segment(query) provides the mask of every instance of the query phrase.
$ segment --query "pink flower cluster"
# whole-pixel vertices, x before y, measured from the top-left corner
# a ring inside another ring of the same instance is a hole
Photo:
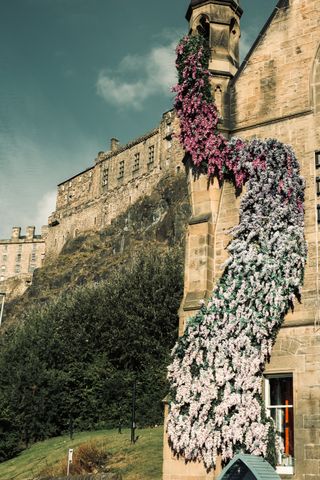
[[[179,138],[186,152],[190,154],[194,165],[199,168],[204,166],[210,176],[217,175],[222,178],[226,155],[228,151],[226,138],[217,131],[219,118],[217,109],[211,98],[210,89],[210,74],[208,70],[204,65],[207,61],[207,55],[204,41],[199,37],[184,37],[177,48],[177,69],[181,68],[180,77],[180,82],[173,89],[176,93],[175,108],[180,120],[180,133]],[[187,46],[190,53],[186,55]]]

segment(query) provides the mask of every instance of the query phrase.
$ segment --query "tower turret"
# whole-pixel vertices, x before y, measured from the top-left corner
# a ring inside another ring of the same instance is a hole
[[[239,67],[239,50],[240,28],[240,19],[243,12],[239,4],[239,0],[191,0],[186,16],[190,26],[190,31],[195,34],[199,34],[205,36],[208,40],[211,52],[209,66],[212,76],[212,87],[217,106],[223,118],[222,128],[228,130],[229,128],[229,102],[228,85],[230,81],[236,73]]]

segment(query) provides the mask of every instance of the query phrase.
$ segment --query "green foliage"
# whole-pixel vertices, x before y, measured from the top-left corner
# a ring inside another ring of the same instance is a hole
[[[166,392],[165,373],[169,352],[176,338],[178,321],[176,315],[182,295],[182,251],[176,247],[162,252],[159,248],[145,252],[111,275],[108,281],[77,288],[73,293],[64,294],[42,308],[29,311],[19,326],[7,330],[0,343],[0,376],[1,394],[0,417],[15,418],[15,425],[0,436],[0,449],[3,459],[14,455],[18,444],[28,445],[33,442],[68,431],[70,425],[77,430],[116,426],[120,423],[125,426],[130,424],[132,388],[135,379],[137,383],[137,422],[141,425],[150,425],[162,422],[162,400]],[[18,437],[11,450],[3,447],[14,431]]]
[[[277,462],[276,441],[276,437],[275,426],[272,418],[267,418],[267,420],[268,424],[269,422],[268,438],[266,459],[270,464],[272,466],[276,469]]]

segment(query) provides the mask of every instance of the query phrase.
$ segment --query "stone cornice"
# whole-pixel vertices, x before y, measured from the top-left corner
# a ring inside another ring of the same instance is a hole
[[[212,4],[219,5],[227,6],[231,7],[232,10],[237,13],[241,16],[243,12],[242,8],[239,5],[235,0],[191,0],[190,4],[187,11],[186,16],[187,21],[190,21],[191,16],[194,8],[199,6]]]

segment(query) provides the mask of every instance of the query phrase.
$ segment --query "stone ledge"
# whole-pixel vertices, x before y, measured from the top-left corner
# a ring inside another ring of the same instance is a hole
[[[210,213],[206,213],[196,216],[192,216],[189,221],[189,225],[195,225],[203,223],[206,223],[210,221],[212,217],[212,214]]]

